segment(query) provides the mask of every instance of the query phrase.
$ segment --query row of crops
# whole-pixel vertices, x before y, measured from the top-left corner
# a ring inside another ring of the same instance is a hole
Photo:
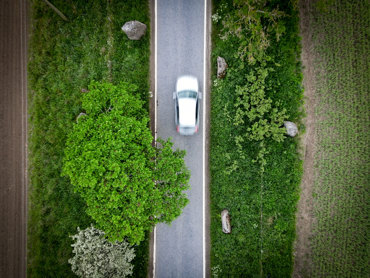
[[[365,0],[354,1],[346,0],[320,1],[316,3],[310,3],[309,25],[313,33],[315,78],[316,126],[316,132],[315,179],[313,191],[314,224],[312,242],[312,277],[368,277],[370,272],[369,265],[370,258],[369,254],[370,246],[368,233],[369,227],[369,204],[370,196],[369,191],[370,177],[369,173],[370,151],[370,78],[369,47],[370,2]]]

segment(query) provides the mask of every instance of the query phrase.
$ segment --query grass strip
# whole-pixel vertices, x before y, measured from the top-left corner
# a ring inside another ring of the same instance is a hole
[[[242,65],[236,54],[239,46],[244,42],[242,38],[231,37],[223,41],[220,37],[222,25],[222,17],[233,9],[232,1],[224,0],[215,0],[213,14],[217,13],[221,16],[221,20],[213,23],[212,46],[212,65],[216,65],[217,55],[225,58],[229,66],[224,80],[217,80],[214,72],[212,76],[213,84],[211,95],[211,129],[210,166],[211,180],[210,184],[211,198],[211,274],[216,277],[290,277],[293,267],[292,250],[295,237],[295,213],[299,186],[302,174],[302,162],[299,156],[299,138],[287,138],[281,143],[268,139],[264,142],[267,152],[264,156],[266,163],[263,175],[261,175],[259,164],[254,162],[260,150],[260,143],[252,141],[245,146],[242,158],[235,145],[234,137],[243,135],[234,125],[235,104],[237,104],[236,87],[245,85],[245,77],[255,67],[246,63]],[[301,67],[299,60],[300,54],[300,40],[298,34],[298,15],[290,1],[270,1],[269,5],[276,6],[287,15],[282,19],[286,29],[279,41],[272,39],[267,52],[272,59],[267,65],[275,70],[269,73],[265,83],[271,86],[265,89],[266,96],[286,110],[290,121],[296,122],[300,127],[300,120],[303,115],[302,109],[303,97]],[[224,209],[228,209],[231,217],[232,233],[227,235],[222,233],[220,213]]]
[[[71,240],[70,235],[75,234],[78,226],[82,229],[90,225],[92,221],[85,213],[85,205],[77,194],[73,193],[72,187],[68,180],[60,176],[64,148],[66,136],[77,116],[81,111],[81,92],[92,80],[113,82],[128,81],[139,86],[143,99],[147,100],[149,88],[149,32],[139,41],[130,41],[120,29],[124,22],[135,19],[147,24],[149,30],[149,9],[147,1],[65,1],[58,0],[52,2],[68,19],[68,23],[64,21],[42,1],[32,1],[32,31],[29,49],[28,77],[29,81],[29,171],[30,183],[29,198],[28,247],[28,275],[32,277],[74,277],[67,260],[72,256]],[[134,272],[134,277],[145,277],[147,271],[148,249],[148,239],[139,246],[135,247],[136,253]]]

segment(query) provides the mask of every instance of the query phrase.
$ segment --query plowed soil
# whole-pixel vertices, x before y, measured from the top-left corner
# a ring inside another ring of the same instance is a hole
[[[26,62],[27,30],[27,3],[23,0],[1,0],[0,5],[0,277],[26,277],[26,234],[27,212],[27,165],[26,161],[27,139],[27,93]]]

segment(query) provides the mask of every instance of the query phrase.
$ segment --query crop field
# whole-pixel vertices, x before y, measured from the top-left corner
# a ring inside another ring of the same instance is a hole
[[[315,73],[316,131],[315,179],[313,193],[314,221],[312,242],[312,277],[369,277],[370,270],[369,211],[370,196],[369,192],[370,176],[370,71],[369,54],[370,2],[365,0],[354,1],[346,0],[320,1],[316,4],[310,3],[310,25],[313,31]]]
[[[92,80],[114,82],[126,81],[137,84],[142,95],[143,100],[147,100],[149,88],[149,32],[140,41],[129,41],[120,28],[127,21],[135,19],[147,24],[149,30],[149,7],[147,1],[60,1],[52,2],[69,20],[64,21],[42,1],[32,1],[32,20],[28,67],[29,93],[29,174],[30,182],[29,197],[28,244],[27,271],[29,277],[75,277],[68,262],[72,255],[72,239],[69,237],[77,232],[77,227],[86,228],[93,221],[85,214],[85,204],[73,191],[68,179],[61,177],[62,162],[67,134],[81,111],[81,95]],[[146,277],[148,254],[148,240],[135,247],[134,277]]]
[[[210,182],[211,208],[211,269],[212,277],[291,277],[293,265],[293,244],[295,237],[295,214],[302,172],[302,163],[299,153],[299,139],[285,136],[279,121],[274,129],[276,140],[269,134],[263,137],[266,130],[257,129],[260,133],[250,133],[251,120],[237,116],[236,111],[243,113],[243,105],[253,98],[263,105],[246,112],[255,117],[260,117],[253,111],[274,108],[265,114],[262,123],[273,122],[279,118],[288,119],[296,123],[301,130],[303,96],[301,66],[299,61],[300,47],[298,32],[298,14],[291,1],[269,1],[269,7],[252,7],[252,10],[279,8],[285,16],[280,19],[279,25],[272,25],[270,29],[285,30],[277,40],[271,34],[269,45],[263,54],[266,59],[249,62],[239,57],[240,49],[252,41],[251,51],[261,55],[258,48],[255,52],[252,47],[259,47],[259,43],[254,45],[249,33],[225,38],[223,25],[229,14],[236,15],[232,18],[230,30],[244,30],[233,24],[241,21],[237,11],[244,11],[233,6],[244,1],[213,1],[212,65],[214,70],[218,56],[224,57],[228,65],[225,79],[217,79],[214,71],[212,77],[213,83],[211,95]],[[229,210],[232,230],[231,234],[223,234],[220,213],[223,209]],[[254,96],[241,101],[240,95],[250,92]],[[257,27],[253,32],[257,37],[261,28]],[[255,83],[259,87],[257,93],[253,90]],[[275,117],[271,116],[277,111],[281,112]],[[259,1],[249,1],[255,5]]]

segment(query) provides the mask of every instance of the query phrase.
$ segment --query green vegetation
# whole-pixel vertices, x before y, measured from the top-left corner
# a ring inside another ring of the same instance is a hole
[[[69,236],[75,234],[77,227],[84,229],[94,221],[86,214],[86,203],[74,192],[68,178],[61,177],[62,163],[67,136],[81,110],[82,89],[86,88],[91,81],[110,81],[115,84],[124,81],[138,85],[139,98],[147,103],[147,93],[149,89],[149,33],[139,41],[130,41],[120,29],[124,22],[135,19],[149,25],[149,9],[147,1],[65,1],[57,0],[52,3],[68,17],[68,22],[64,21],[42,1],[32,1],[32,32],[29,57],[29,109],[30,121],[29,126],[30,200],[28,235],[28,275],[32,277],[75,277],[67,260],[72,257],[72,241]],[[135,247],[134,277],[146,277],[148,253],[148,241],[144,241],[140,245]]]
[[[68,261],[71,265],[72,271],[80,277],[89,278],[103,278],[107,277],[114,278],[124,278],[133,274],[133,266],[131,262],[135,256],[134,250],[127,241],[116,241],[112,243],[106,239],[104,232],[91,226],[83,230],[78,229],[77,234],[72,236],[73,241],[73,250],[74,256]]]
[[[370,84],[369,48],[370,5],[369,1],[335,0],[337,1],[319,1],[315,4],[311,3],[310,8],[309,21],[310,29],[313,33],[315,78],[316,126],[316,143],[315,170],[316,174],[313,192],[314,224],[312,241],[312,277],[368,277],[370,272],[369,262],[370,258],[369,253],[370,248],[369,237],[369,180],[370,137],[369,129],[370,119],[370,96],[369,92]]]
[[[225,79],[217,80],[215,73],[211,97],[211,136],[210,159],[211,183],[211,269],[214,276],[225,277],[290,277],[293,268],[292,247],[295,236],[295,215],[298,190],[302,172],[302,164],[298,152],[299,145],[298,139],[284,136],[283,120],[295,121],[299,127],[302,111],[301,67],[299,61],[300,50],[298,32],[298,15],[291,1],[246,1],[214,0],[212,65],[216,64],[217,55],[224,57],[229,65]],[[224,209],[228,209],[231,217],[232,233],[227,235],[223,234],[220,225],[220,212]]]
[[[95,220],[98,228],[104,231],[110,241],[122,241],[127,238],[131,243],[139,244],[145,237],[145,232],[150,231],[155,224],[162,222],[170,223],[181,214],[182,210],[188,202],[187,196],[183,191],[189,188],[190,173],[183,159],[186,151],[172,150],[173,145],[170,140],[166,141],[158,140],[157,148],[152,145],[154,139],[149,128],[149,116],[143,108],[143,101],[137,97],[136,86],[121,82],[117,87],[109,83],[101,83],[93,82],[89,87],[89,91],[82,96],[82,109],[87,113],[81,115],[68,136],[66,145],[63,174],[69,176],[76,192],[80,194],[87,204],[87,214]]]

